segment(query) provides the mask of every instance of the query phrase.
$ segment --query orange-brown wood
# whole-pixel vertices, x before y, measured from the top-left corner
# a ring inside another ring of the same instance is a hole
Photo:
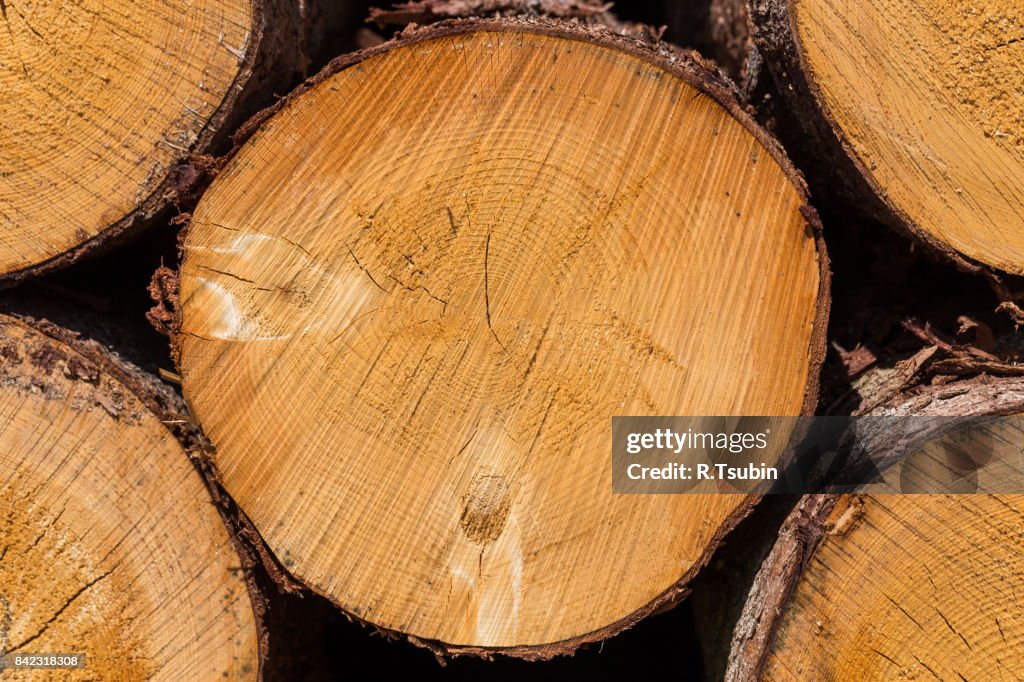
[[[604,34],[546,24],[487,22],[444,25],[361,56],[286,102],[229,164],[200,202],[186,237],[180,278],[182,325],[176,342],[185,397],[214,443],[221,479],[290,573],[355,616],[449,649],[549,655],[613,633],[679,595],[720,537],[748,507],[743,496],[652,496],[611,494],[610,417],[631,414],[797,414],[813,403],[824,311],[824,256],[802,211],[806,200],[802,185],[781,153],[700,67]]]
[[[83,355],[71,344],[5,315],[0,317],[0,652],[15,655],[38,653],[85,653],[85,666],[74,670],[5,670],[4,679],[116,680],[255,680],[260,669],[257,624],[240,558],[203,481],[179,441],[139,397],[91,355]]]

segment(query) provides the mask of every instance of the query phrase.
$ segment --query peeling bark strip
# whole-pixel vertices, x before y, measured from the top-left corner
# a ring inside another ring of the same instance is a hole
[[[751,9],[756,42],[804,135],[792,139],[815,165],[810,169],[881,219],[904,230],[967,270],[983,270],[998,284],[1000,274],[1024,275],[1024,107],[1019,96],[1024,80],[1019,64],[1024,55],[1024,42],[1006,42],[1007,35],[1024,34],[1018,0],[997,0],[979,8],[938,0],[882,6],[869,0],[841,3],[816,2],[812,0],[752,0]]]
[[[757,84],[760,65],[760,61],[752,40],[746,0],[692,0],[685,2],[663,1],[667,35],[678,42],[693,48],[716,62],[737,84],[747,100],[751,99],[751,89]]]
[[[606,451],[609,416],[624,413],[808,414],[815,406],[828,306],[828,262],[802,180],[775,142],[750,120],[728,82],[700,61],[667,46],[589,25],[522,19],[448,21],[403,33],[394,41],[340,59],[241,132],[245,140],[193,212],[179,275],[180,330],[173,337],[184,394],[216,448],[219,478],[291,577],[337,604],[349,615],[447,655],[552,657],[615,634],[685,596],[691,579],[754,501],[746,496],[612,496]]]
[[[84,652],[90,674],[101,679],[259,679],[263,651],[262,600],[250,582],[253,557],[229,533],[191,459],[201,443],[182,423],[183,404],[166,386],[114,357],[99,346],[53,324],[4,314],[0,316],[0,401],[5,419],[0,424],[0,467],[5,473],[0,486],[0,647],[5,653],[48,652]]]
[[[778,623],[778,618],[789,600],[796,583],[803,572],[825,530],[825,520],[836,504],[839,496],[831,495],[806,495],[784,523],[773,548],[756,576],[744,608],[734,629],[726,676],[728,682],[759,680],[764,663],[764,652],[774,636]]]
[[[1010,606],[1024,585],[1024,560],[1017,537],[1024,522],[1024,497],[1017,495],[813,495],[804,497],[784,524],[770,554],[759,571],[734,632],[726,679],[730,682],[806,679],[809,674],[825,679],[894,679],[919,675],[941,679],[986,679],[998,668],[1013,680],[1024,676],[1024,656],[1019,647],[1006,645],[1024,636],[1024,614]],[[982,376],[950,384],[923,388],[898,396],[871,414],[967,417],[1024,413],[1024,379]]]
[[[186,198],[215,166],[206,154],[220,152],[230,132],[261,107],[271,104],[274,93],[285,92],[304,75],[310,56],[323,50],[321,32],[333,30],[349,13],[349,2],[296,2],[281,0],[202,0],[186,8],[164,3],[125,4],[117,2],[38,7],[6,6],[0,62],[21,67],[11,70],[0,107],[5,132],[0,179],[0,285],[10,285],[28,277],[61,268],[143,226],[172,203]],[[60,50],[39,47],[59,42]]]
[[[532,15],[563,19],[591,19],[608,13],[613,4],[587,0],[418,0],[411,2],[395,4],[391,9],[371,8],[369,20],[381,26],[390,24],[394,25],[423,24],[449,19],[482,17],[487,16],[514,16]]]
[[[177,277],[177,272],[162,265],[153,275],[148,290],[154,306],[146,313],[146,317],[156,330],[172,339],[180,328],[180,312],[178,308],[178,297],[179,283]]]

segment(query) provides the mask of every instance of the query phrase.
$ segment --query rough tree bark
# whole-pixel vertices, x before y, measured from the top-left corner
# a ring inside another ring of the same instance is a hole
[[[549,657],[613,634],[685,596],[690,579],[753,501],[742,496],[612,496],[608,449],[612,414],[800,414],[814,408],[827,312],[828,263],[802,181],[776,144],[748,118],[726,83],[696,60],[663,46],[563,22],[505,20],[443,22],[338,61],[279,107],[223,170],[199,204],[184,238],[181,272],[161,272],[154,287],[180,309],[155,313],[171,329],[185,397],[214,443],[220,479],[289,573],[354,616],[445,653]]]
[[[1019,495],[811,495],[804,498],[783,524],[774,547],[757,574],[734,633],[726,681],[805,679],[809,675],[829,679],[894,679],[899,678],[980,679],[999,674],[1016,680],[1024,673],[1024,657],[1017,642],[1024,636],[1024,619],[1014,605],[1024,580],[1020,530],[1024,521],[1024,499]],[[982,377],[921,389],[896,398],[872,413],[889,415],[986,416],[1024,413],[1024,379]]]
[[[737,84],[741,92],[746,96],[756,77],[760,61],[755,51],[750,29],[746,0],[707,0],[684,2],[664,0],[667,21],[667,36],[671,39],[696,49],[716,62]]]
[[[231,537],[205,483],[190,459],[200,454],[170,432],[182,421],[182,403],[164,386],[92,343],[52,324],[0,314],[0,484],[0,653],[85,653],[86,665],[82,670],[59,671],[60,679],[257,679],[261,668],[262,602],[248,581],[254,558]]]
[[[901,228],[966,269],[986,271],[1005,295],[1004,274],[1024,275],[1024,122],[1021,96],[1024,74],[1018,66],[1024,54],[1024,29],[1015,0],[1001,0],[978,7],[940,1],[875,3],[868,0],[838,3],[809,0],[751,0],[751,12],[755,41],[793,115],[805,134],[791,138],[811,164],[806,170],[831,181],[831,186],[884,221]],[[1019,308],[1012,308],[1023,321]]]
[[[348,15],[350,3],[273,0],[203,0],[185,7],[158,2],[136,3],[90,1],[78,3],[3,3],[0,49],[0,78],[4,93],[0,106],[0,158],[0,285],[66,265],[147,221],[189,187],[205,168],[193,159],[219,147],[235,127],[302,77],[311,57],[327,49],[331,34]]]

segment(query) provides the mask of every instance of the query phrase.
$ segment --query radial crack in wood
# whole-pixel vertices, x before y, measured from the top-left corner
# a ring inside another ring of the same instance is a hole
[[[827,679],[1020,679],[1024,672],[1023,656],[1024,622],[1015,597],[1024,586],[1024,542],[1020,533],[1024,523],[1024,495],[913,495],[844,496],[825,521],[826,532],[788,602],[765,665],[764,680],[803,680],[811,676]]]
[[[85,653],[85,666],[79,669],[50,671],[55,679],[256,680],[260,664],[256,616],[240,558],[208,491],[179,441],[139,397],[92,354],[78,353],[76,339],[49,324],[44,332],[8,315],[0,316],[0,599],[0,653]],[[4,679],[39,679],[46,671],[7,670]]]

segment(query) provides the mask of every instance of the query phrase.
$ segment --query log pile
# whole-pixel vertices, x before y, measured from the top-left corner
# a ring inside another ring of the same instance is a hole
[[[671,36],[596,0],[417,1],[371,11],[376,32],[359,27],[349,3],[209,0],[186,9],[89,3],[69,9],[0,1],[9,41],[0,40],[4,133],[0,134],[0,282],[15,288],[0,299],[0,464],[5,469],[0,503],[0,653],[82,650],[93,678],[281,679],[325,674],[319,634],[334,612],[442,658],[524,659],[535,667],[657,620],[648,617],[677,606],[694,611],[706,679],[856,679],[1021,677],[1024,620],[1012,601],[1024,572],[1018,544],[1024,496],[811,495],[767,500],[755,494],[627,495],[613,493],[609,451],[612,416],[873,414],[963,417],[1024,414],[1019,276],[1024,276],[1024,77],[1019,68],[1024,29],[1009,1],[971,9],[934,2],[709,1],[663,14]],[[157,379],[115,355],[142,345],[162,366]],[[135,258],[151,263],[149,283],[109,273]],[[167,338],[156,341],[121,322],[145,316]],[[133,302],[147,287],[155,306],[147,312]],[[104,345],[74,333],[100,327]]]

